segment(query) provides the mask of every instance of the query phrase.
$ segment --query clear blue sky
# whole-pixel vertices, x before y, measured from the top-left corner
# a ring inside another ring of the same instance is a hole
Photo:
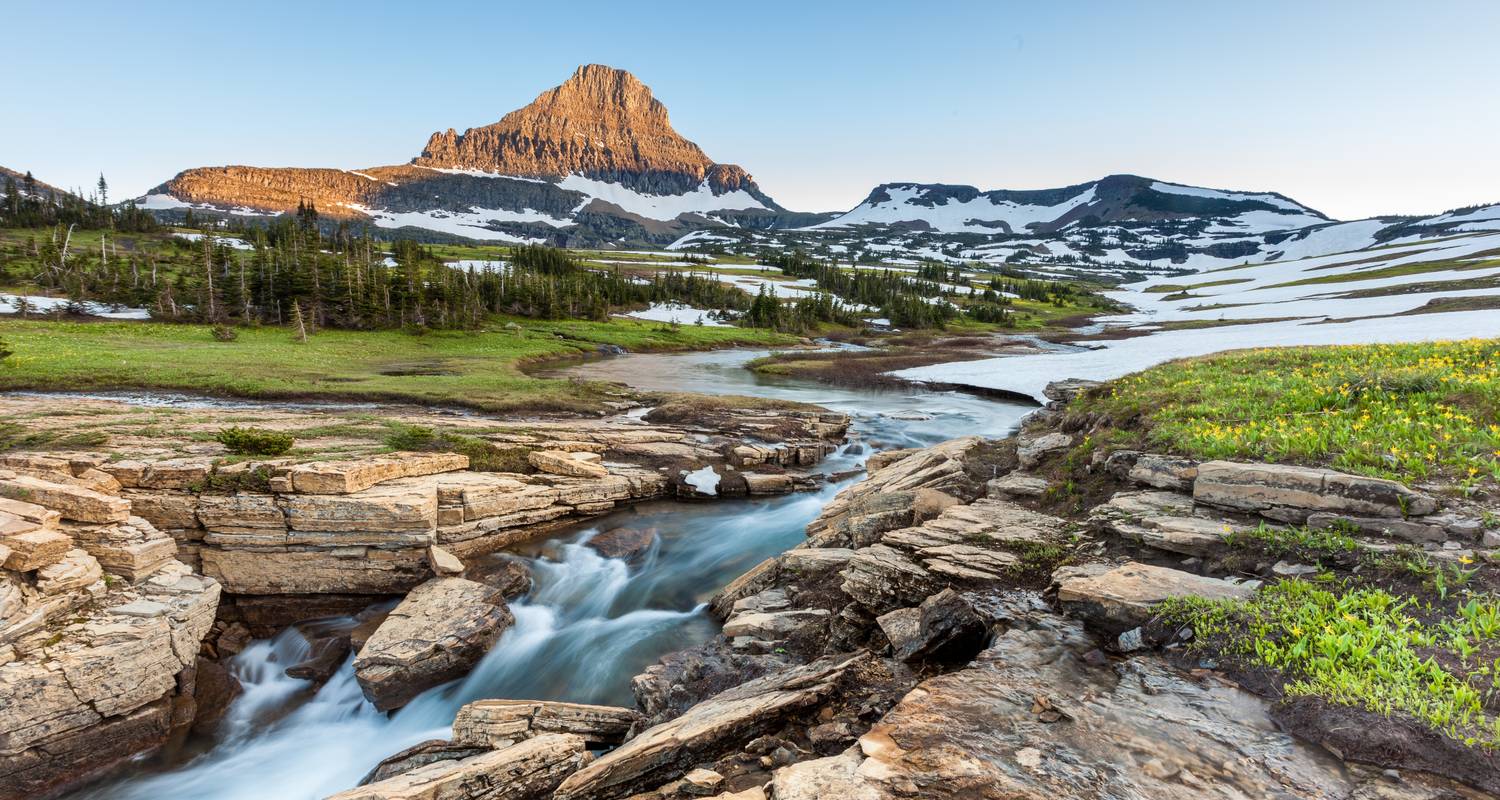
[[[972,3],[789,2],[347,3],[0,2],[6,37],[5,119],[0,122],[0,163],[67,187],[90,185],[103,170],[118,197],[137,195],[186,167],[225,164],[360,167],[404,162],[417,154],[431,131],[488,124],[566,78],[579,63],[599,62],[632,70],[668,105],[676,128],[719,161],[741,164],[782,204],[798,210],[846,209],[879,183],[897,180],[975,184],[983,188],[1050,188],[1122,171],[1219,188],[1279,191],[1341,219],[1384,213],[1425,213],[1500,198],[1500,2],[1351,1]]]

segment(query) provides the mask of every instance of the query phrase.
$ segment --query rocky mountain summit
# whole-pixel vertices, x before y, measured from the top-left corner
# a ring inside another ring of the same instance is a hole
[[[435,133],[413,165],[441,169],[475,170],[495,174],[555,179],[575,174],[657,194],[675,194],[691,191],[705,183],[717,193],[745,190],[760,194],[749,174],[736,165],[715,164],[697,145],[678,134],[670,124],[667,109],[637,77],[626,71],[596,64],[582,66],[564,83],[539,95],[531,104],[507,114],[497,123],[456,133],[453,129]],[[762,196],[761,200],[774,208],[774,204]]]
[[[434,133],[421,153],[408,164],[355,170],[234,166],[187,169],[141,198],[141,205],[171,219],[187,213],[256,218],[288,213],[311,202],[323,217],[399,230],[403,236],[425,239],[440,237],[514,242],[537,241],[576,246],[629,243],[666,244],[697,228],[746,225],[761,228],[813,224],[828,217],[788,212],[763,193],[742,167],[713,162],[700,147],[673,130],[666,108],[634,74],[601,65],[585,65],[566,81],[493,124],[458,132],[452,129]]]

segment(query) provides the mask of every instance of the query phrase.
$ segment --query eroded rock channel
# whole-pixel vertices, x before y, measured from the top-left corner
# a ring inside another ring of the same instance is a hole
[[[450,454],[347,453],[341,458],[271,465],[264,486],[223,491],[222,465],[198,476],[192,459],[11,457],[0,482],[32,493],[1,510],[17,519],[6,573],[32,626],[9,638],[0,677],[34,701],[5,715],[9,785],[41,794],[113,768],[75,797],[336,797],[340,800],[726,797],[741,800],[1118,797],[1479,798],[1500,789],[1492,755],[1444,750],[1402,724],[1345,711],[1301,716],[1266,680],[1229,671],[1183,647],[1192,634],[1160,625],[1164,601],[1246,600],[1274,576],[1307,572],[1296,560],[1247,561],[1236,536],[1268,526],[1337,523],[1360,553],[1420,552],[1437,564],[1488,560],[1499,537],[1475,509],[1424,490],[1324,469],[1185,459],[1125,450],[1080,457],[1085,432],[1065,407],[1086,384],[1057,384],[1053,403],[1013,430],[1030,409],[948,394],[850,397],[820,386],[766,384],[764,392],[821,400],[822,410],[713,405],[714,413],[628,413],[602,421],[537,423],[484,436],[526,449],[532,472],[476,472]],[[698,356],[675,362],[696,389],[724,356]],[[88,674],[111,675],[109,696],[81,696],[75,688]],[[1092,483],[1059,491],[1059,475],[1077,473]],[[157,755],[122,769],[120,760],[143,751]]]

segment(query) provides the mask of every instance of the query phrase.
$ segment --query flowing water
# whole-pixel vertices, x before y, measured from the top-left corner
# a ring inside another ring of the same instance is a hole
[[[352,787],[384,757],[425,740],[446,737],[458,707],[479,698],[549,699],[633,706],[629,679],[664,654],[703,642],[718,631],[703,605],[720,587],[755,564],[801,542],[805,527],[843,484],[829,484],[816,492],[765,499],[742,499],[705,503],[651,502],[623,509],[574,527],[520,552],[490,557],[524,559],[534,574],[534,589],[511,606],[516,622],[467,677],[428,691],[394,714],[381,714],[363,699],[349,659],[321,689],[284,675],[283,669],[305,657],[309,644],[297,627],[252,644],[229,665],[245,686],[213,740],[192,757],[144,759],[120,775],[74,795],[78,798],[257,800],[313,800]],[[754,395],[815,403],[853,415],[852,440],[822,465],[829,474],[854,469],[871,450],[924,445],[963,435],[1005,436],[1031,407],[948,392],[878,392],[841,389],[803,381],[759,378],[740,366],[756,352],[720,351],[709,353],[624,356],[567,367],[554,374],[625,382],[642,389]],[[590,536],[616,527],[655,528],[658,542],[637,564],[603,557],[585,545]],[[352,625],[352,620],[323,620],[316,626]]]

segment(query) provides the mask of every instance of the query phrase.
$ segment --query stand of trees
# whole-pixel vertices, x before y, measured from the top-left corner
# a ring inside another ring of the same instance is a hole
[[[104,176],[100,176],[95,192],[88,197],[44,187],[28,171],[20,180],[6,174],[0,198],[0,226],[20,228],[41,228],[64,225],[134,232],[157,230],[157,223],[150,213],[136,207],[133,201],[111,208],[108,204],[108,186]]]

